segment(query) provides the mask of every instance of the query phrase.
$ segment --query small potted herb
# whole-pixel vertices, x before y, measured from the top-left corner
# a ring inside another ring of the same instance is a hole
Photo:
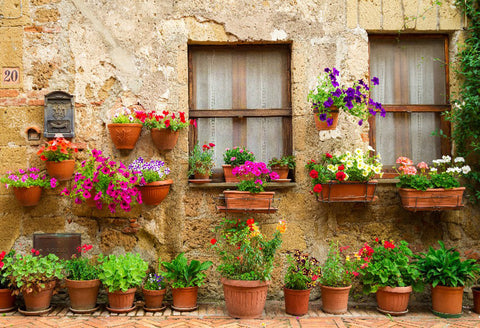
[[[142,289],[145,303],[144,308],[147,311],[153,311],[151,312],[159,311],[165,308],[163,304],[163,300],[165,295],[166,289],[166,283],[165,279],[161,274],[155,273],[149,273],[143,285]]]
[[[114,144],[117,149],[123,149],[130,150],[134,148],[141,133],[142,127],[146,117],[145,113],[141,110],[135,110],[137,107],[144,108],[140,106],[130,106],[130,108],[124,107],[117,109],[112,119],[112,123],[107,125],[111,137]]]
[[[161,203],[169,193],[170,187],[173,183],[173,180],[167,178],[170,173],[170,168],[166,166],[164,161],[156,160],[145,161],[142,157],[139,157],[130,164],[128,168],[135,174],[137,174],[140,178],[139,188],[141,193],[143,203],[147,205],[157,205]]]
[[[65,264],[66,277],[65,282],[69,295],[72,312],[79,313],[89,313],[95,311],[98,307],[96,302],[101,280],[98,279],[98,266],[90,259],[85,257],[85,255],[93,246],[85,244],[77,248],[78,255],[74,254],[71,259],[66,261]]]
[[[295,250],[293,254],[287,254],[287,260],[289,264],[284,280],[285,285],[284,287],[285,307],[286,313],[299,316],[306,314],[308,312],[308,308],[310,293],[312,289],[317,283],[321,272],[320,263],[313,257],[311,257],[307,254],[302,254],[299,250]]]
[[[163,112],[158,114],[154,111],[148,113],[144,123],[147,128],[151,130],[151,138],[158,150],[172,150],[175,146],[177,142],[180,130],[186,128],[189,124],[186,119],[184,111],[177,114],[164,110]],[[194,120],[190,120],[190,124],[196,124]]]
[[[195,144],[194,148],[190,154],[189,161],[189,167],[188,176],[193,175],[196,181],[190,180],[193,182],[208,182],[211,174],[211,170],[214,165],[214,161],[213,157],[215,144],[210,143],[208,144],[204,144],[201,148],[199,144]]]
[[[49,141],[43,146],[40,149],[37,153],[40,157],[41,160],[46,162],[46,167],[48,175],[55,178],[60,181],[69,180],[73,175],[75,167],[75,162],[73,158],[73,154],[78,152],[77,147],[67,140],[59,137]]]
[[[225,182],[233,182],[235,183],[240,181],[232,172],[233,168],[241,165],[248,161],[252,162],[256,160],[254,154],[244,147],[235,147],[231,148],[226,148],[223,156],[224,160],[224,164],[222,167],[224,172]]]
[[[197,307],[197,303],[198,287],[204,284],[206,276],[205,271],[212,265],[212,261],[201,262],[197,260],[193,260],[189,263],[184,253],[181,253],[169,263],[165,261],[160,263],[166,271],[161,272],[162,276],[172,284],[172,290],[173,302],[172,309],[179,311],[194,311]]]
[[[7,268],[12,262],[15,252],[16,251],[12,250],[8,253],[3,250],[0,254],[0,313],[8,312],[15,308],[15,304],[16,296],[11,288],[9,288],[9,278],[7,272]]]
[[[27,169],[19,169],[18,172],[7,171],[6,175],[1,178],[0,181],[5,184],[6,188],[13,187],[14,194],[16,198],[22,206],[34,206],[38,204],[40,200],[43,187],[44,188],[55,188],[57,185],[57,180],[54,178],[47,178],[47,176],[43,174],[39,174],[39,169],[35,167]]]
[[[268,167],[269,167],[275,172],[279,175],[279,177],[278,182],[285,181],[287,181],[289,170],[294,169],[295,169],[296,164],[295,160],[295,156],[291,155],[289,156],[284,156],[279,159],[277,158],[272,158],[268,163]]]
[[[128,253],[124,255],[113,255],[106,256],[100,255],[98,259],[99,265],[99,278],[107,290],[108,296],[108,303],[107,310],[116,313],[122,313],[132,311],[135,307],[134,302],[136,287],[140,285],[145,277],[148,267],[148,263],[141,258],[139,254]]]

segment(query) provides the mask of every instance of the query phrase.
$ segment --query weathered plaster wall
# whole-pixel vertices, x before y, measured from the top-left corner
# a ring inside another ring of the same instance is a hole
[[[319,135],[315,130],[306,94],[323,68],[334,66],[341,69],[344,77],[350,80],[366,77],[368,70],[368,32],[440,32],[449,34],[451,58],[455,55],[464,21],[450,0],[439,7],[413,0],[278,0],[268,1],[226,0],[220,1],[132,0],[104,1],[74,0],[5,0],[0,21],[0,67],[20,67],[21,83],[14,87],[0,85],[0,173],[16,168],[43,165],[35,154],[39,143],[26,141],[25,129],[29,126],[43,127],[43,95],[54,90],[63,90],[75,94],[76,120],[76,142],[86,144],[87,148],[78,157],[85,158],[88,150],[96,148],[127,163],[139,156],[164,159],[172,169],[173,186],[167,199],[158,207],[137,207],[131,213],[112,215],[107,211],[95,211],[59,196],[57,191],[46,192],[40,205],[33,208],[23,208],[16,203],[11,192],[2,186],[0,190],[0,249],[14,248],[25,250],[31,248],[33,232],[82,232],[84,242],[93,244],[95,252],[139,252],[146,260],[167,259],[182,251],[195,258],[206,259],[213,256],[208,247],[212,228],[223,215],[215,213],[215,198],[223,189],[202,189],[189,187],[186,179],[188,152],[187,131],[181,132],[179,142],[173,151],[159,153],[152,145],[148,131],[144,131],[135,149],[131,153],[120,152],[113,147],[106,128],[112,108],[121,101],[126,105],[141,102],[148,110],[188,111],[188,42],[288,42],[292,44],[292,94],[294,151],[298,161],[295,188],[278,190],[279,210],[277,214],[256,216],[266,231],[273,231],[277,219],[284,218],[289,222],[282,250],[300,248],[322,259],[326,254],[328,241],[334,238],[356,247],[374,237],[405,239],[419,251],[441,239],[463,250],[478,249],[480,234],[478,210],[470,205],[456,213],[408,213],[400,207],[394,184],[383,184],[378,188],[380,201],[369,206],[347,204],[327,205],[316,202],[308,192],[310,181],[303,167],[308,159],[319,158],[321,153],[334,150],[343,151],[366,146],[368,127],[360,128],[350,117],[341,116],[337,135]],[[208,285],[202,291],[202,297],[216,298],[221,294],[217,273],[211,271]],[[270,297],[279,298],[283,259],[279,258],[280,267],[275,271]],[[138,224],[140,228],[137,234],[130,233]],[[455,86],[455,76],[451,73],[450,82]]]

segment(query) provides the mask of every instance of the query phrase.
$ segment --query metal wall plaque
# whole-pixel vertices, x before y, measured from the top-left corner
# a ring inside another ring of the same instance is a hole
[[[41,255],[47,255],[51,253],[56,254],[59,258],[67,260],[71,258],[73,254],[81,255],[82,254],[77,252],[77,248],[81,245],[81,233],[37,233],[33,235],[33,248],[39,251]]]
[[[73,97],[74,96],[62,91],[55,91],[45,95],[44,118],[44,136],[47,138],[53,138],[58,136],[62,136],[66,138],[71,138],[75,136],[74,131],[74,106]]]

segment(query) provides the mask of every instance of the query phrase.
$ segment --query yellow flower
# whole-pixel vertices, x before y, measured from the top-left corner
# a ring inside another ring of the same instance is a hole
[[[350,261],[350,256],[346,256],[346,261]]]
[[[283,234],[284,232],[285,234],[286,228],[286,221],[282,219],[281,219],[277,225],[276,230]]]
[[[255,237],[259,235],[260,235],[260,231],[258,225],[256,225],[256,224],[252,226],[252,231],[251,229],[250,237]]]
[[[361,257],[358,253],[355,253],[355,256],[358,261]]]

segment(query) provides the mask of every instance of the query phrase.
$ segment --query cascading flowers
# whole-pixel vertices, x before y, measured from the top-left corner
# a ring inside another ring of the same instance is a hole
[[[279,179],[279,175],[275,172],[269,169],[264,162],[254,162],[246,161],[245,164],[238,166],[234,167],[232,171],[233,174],[243,179],[238,185],[238,190],[243,191],[248,191],[254,193],[263,192],[268,179],[269,180],[275,180]]]
[[[130,171],[127,168],[122,162],[116,162],[111,160],[107,157],[102,157],[102,152],[93,148],[90,158],[82,162],[79,168],[75,174],[74,182],[71,189],[66,188],[62,191],[62,195],[68,196],[74,199],[75,203],[80,204],[87,199],[92,198],[96,201],[96,205],[98,209],[102,208],[103,204],[107,205],[109,210],[114,214],[118,205],[123,210],[127,212],[131,210],[131,206],[136,203],[142,204],[141,194],[136,185],[139,181],[138,175]]]
[[[49,179],[45,174],[40,174],[38,168],[34,167],[27,169],[20,169],[16,172],[11,171],[7,171],[6,175],[3,176],[0,180],[1,183],[4,183],[6,188],[9,188],[10,186],[20,188],[26,188],[34,186],[37,186],[45,188],[55,188],[57,185],[57,181],[54,177]]]
[[[170,173],[170,168],[166,166],[164,161],[158,160],[145,161],[141,156],[131,163],[127,168],[140,177],[139,184],[142,186],[148,183],[165,180]]]

